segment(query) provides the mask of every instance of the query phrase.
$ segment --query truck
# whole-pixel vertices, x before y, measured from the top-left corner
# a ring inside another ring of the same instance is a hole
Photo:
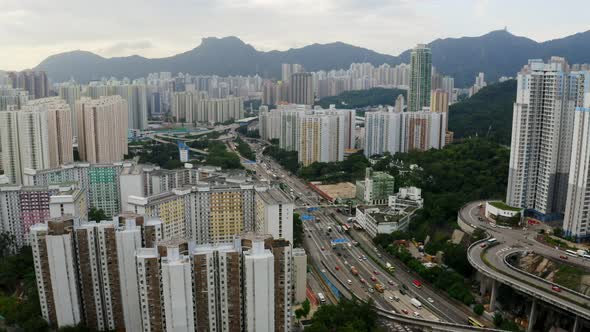
[[[395,270],[395,268],[391,263],[387,262],[386,265],[387,270],[391,272],[394,272]]]
[[[374,286],[375,290],[377,290],[379,293],[383,293],[384,291],[384,289],[383,285],[382,285],[378,283],[377,282]]]
[[[410,301],[412,305],[414,305],[416,308],[421,309],[422,307],[422,305],[420,301],[415,298],[412,298]]]
[[[326,300],[323,294],[321,293],[316,294],[318,295],[318,299],[320,303],[321,304],[325,304],[326,302]]]
[[[358,270],[353,266],[351,266],[350,270],[353,275],[357,276],[358,274]]]

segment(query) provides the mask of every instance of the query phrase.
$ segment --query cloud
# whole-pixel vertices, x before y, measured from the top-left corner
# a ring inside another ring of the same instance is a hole
[[[550,0],[535,0],[536,9],[544,13],[533,15],[521,15],[530,11],[530,4],[534,1],[494,0],[167,0],[111,0],[91,1],[69,0],[0,0],[0,69],[20,69],[33,67],[48,56],[60,52],[79,49],[93,51],[106,57],[136,54],[147,57],[165,57],[196,47],[203,37],[237,36],[257,49],[268,50],[276,49],[283,50],[315,43],[341,41],[385,53],[396,55],[418,43],[429,42],[437,38],[479,35],[506,25],[517,33],[539,40],[561,36],[588,29],[584,15],[590,8],[588,0],[569,0],[577,3],[569,7],[578,9],[562,17],[557,14],[555,24],[547,25],[537,17],[549,16],[554,9]]]
[[[151,41],[147,40],[141,40],[137,41],[123,41],[115,43],[103,49],[98,49],[96,52],[107,56],[119,56],[131,54],[131,53],[148,49],[153,48],[154,46]]]

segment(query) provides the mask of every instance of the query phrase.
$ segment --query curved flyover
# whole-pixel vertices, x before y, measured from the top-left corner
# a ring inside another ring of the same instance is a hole
[[[558,258],[561,252],[530,239],[528,230],[518,229],[499,228],[493,227],[484,220],[479,220],[478,214],[474,212],[482,201],[466,204],[459,213],[459,218],[465,225],[479,227],[484,229],[498,241],[492,246],[482,246],[488,239],[483,239],[472,244],[468,249],[467,253],[470,264],[485,276],[514,288],[534,298],[538,299],[575,314],[581,318],[590,320],[590,297],[574,291],[563,288],[561,292],[552,291],[553,283],[520,270],[509,264],[507,260],[509,256],[526,252],[534,252],[544,256]],[[583,260],[574,262],[579,265],[586,265]]]

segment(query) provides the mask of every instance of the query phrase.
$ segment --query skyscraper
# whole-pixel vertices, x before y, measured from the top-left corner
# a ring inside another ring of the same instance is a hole
[[[560,218],[565,209],[572,142],[572,138],[575,108],[579,103],[583,89],[579,89],[580,72],[570,72],[565,59],[553,56],[547,64],[539,60],[532,60],[518,73],[516,102],[514,104],[510,164],[507,195],[507,203],[512,206],[520,207],[537,212],[537,217],[544,219]]]
[[[583,95],[580,95],[575,104],[571,158],[569,174],[567,197],[563,227],[566,236],[572,236],[578,239],[587,239],[590,235],[590,217],[586,211],[590,206],[590,187],[589,183],[590,171],[590,88],[590,72],[586,71],[576,73],[577,77],[573,83],[572,89],[576,89],[576,85],[578,91],[584,91]]]
[[[418,44],[411,52],[411,67],[410,82],[408,94],[408,105],[407,110],[410,112],[421,111],[423,107],[430,106],[431,81],[432,63],[432,56],[431,49],[423,44]]]
[[[74,222],[71,218],[59,218],[50,220],[46,223],[33,225],[30,230],[30,242],[35,263],[35,273],[42,316],[47,321],[58,326],[76,325],[82,321],[79,298],[79,291],[75,261],[76,257],[73,232]]]
[[[19,111],[8,111],[0,112],[0,140],[4,170],[10,181],[18,184],[22,183],[23,172],[24,168],[39,170],[54,167],[73,161],[72,133],[71,112],[68,105],[58,97],[50,97],[30,101]]]
[[[127,102],[119,96],[110,96],[97,99],[82,98],[76,104],[76,108],[78,124],[78,144],[81,159],[92,163],[106,163],[110,162],[121,161],[128,152],[127,146],[128,112]]]
[[[401,151],[402,141],[401,130],[402,112],[383,110],[377,110],[379,111],[367,112],[365,114],[365,129],[364,152],[365,156],[370,157],[374,155],[381,155],[386,152],[393,154]]]
[[[292,243],[293,241],[293,212],[294,204],[293,200],[287,197],[281,190],[273,188],[269,189],[264,188],[256,191],[255,199],[256,209],[256,223],[255,228],[257,233],[262,234],[270,234],[276,239],[284,239]]]
[[[437,89],[432,91],[431,98],[431,111],[434,112],[440,112],[447,113],[449,108],[449,96],[447,92],[447,91],[441,89]]]
[[[291,75],[290,82],[290,94],[289,99],[291,103],[309,105],[313,105],[314,101],[313,82],[312,73],[296,73]]]
[[[245,323],[246,331],[267,332],[275,331],[275,277],[274,279],[275,270],[274,257],[271,251],[265,248],[265,243],[261,240],[253,240],[251,249],[244,252],[244,270],[243,274],[245,291],[244,298],[245,303],[244,308],[246,318]]]
[[[21,72],[10,72],[8,75],[11,82],[13,88],[22,89],[29,92],[32,99],[44,98],[49,96],[49,85],[47,76],[44,71],[23,71]]]

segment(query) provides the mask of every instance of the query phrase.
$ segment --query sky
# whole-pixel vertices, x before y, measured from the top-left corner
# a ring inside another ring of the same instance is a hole
[[[381,53],[396,55],[418,43],[427,43],[438,38],[477,36],[506,27],[513,34],[527,37],[540,42],[565,36],[590,29],[586,15],[590,10],[590,0],[567,0],[567,7],[552,0],[365,0],[149,0],[0,0],[0,70],[21,70],[33,67],[50,55],[73,50],[90,51],[105,57],[127,56],[136,54],[147,57],[165,57],[189,50],[197,46],[204,37],[236,36],[261,51],[278,50],[301,47],[313,43],[327,43],[340,41],[371,49]]]

